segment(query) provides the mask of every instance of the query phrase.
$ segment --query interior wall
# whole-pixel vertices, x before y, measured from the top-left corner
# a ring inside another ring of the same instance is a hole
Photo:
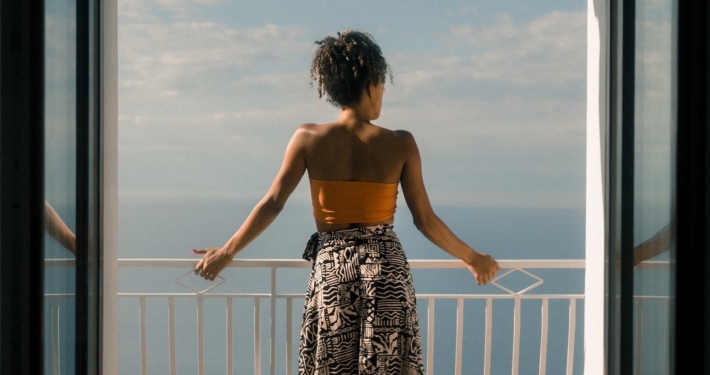
[[[605,342],[604,338],[605,326],[605,302],[604,298],[605,286],[605,236],[604,162],[607,119],[607,114],[608,6],[608,0],[588,0],[587,39],[587,103],[586,200],[585,251],[586,264],[585,279],[585,333],[585,374],[592,375],[605,374]]]

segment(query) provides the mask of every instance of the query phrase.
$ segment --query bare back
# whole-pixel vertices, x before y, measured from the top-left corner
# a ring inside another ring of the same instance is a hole
[[[315,125],[310,123],[307,127],[309,131],[309,139],[305,146],[306,156],[306,166],[310,178],[322,180],[357,181],[362,181],[388,183],[395,183],[399,182],[406,158],[406,154],[403,146],[403,135],[399,132],[386,129],[368,123],[356,129],[348,129],[345,125],[335,124]]]
[[[336,123],[322,125],[308,124],[301,127],[309,133],[303,145],[307,172],[310,178],[321,180],[350,181],[361,181],[387,183],[399,183],[407,156],[404,141],[404,132],[390,130],[371,124],[366,123],[359,126],[350,128],[345,125]],[[356,226],[383,224],[391,224],[394,219],[383,222],[373,223],[329,224],[316,222],[319,231],[327,231],[344,229]]]

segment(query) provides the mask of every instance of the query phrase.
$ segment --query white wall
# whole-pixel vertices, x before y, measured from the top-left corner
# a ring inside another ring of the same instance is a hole
[[[608,0],[588,0],[587,41],[587,119],[586,182],[586,220],[585,249],[586,253],[584,334],[585,340],[585,361],[584,370],[586,375],[599,375],[605,373],[605,237],[605,216],[604,173],[607,117],[608,87],[607,83],[608,69],[608,37],[609,9]]]

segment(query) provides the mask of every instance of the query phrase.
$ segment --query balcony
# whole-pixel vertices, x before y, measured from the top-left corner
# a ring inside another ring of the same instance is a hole
[[[294,300],[303,300],[304,293],[285,293],[277,291],[277,275],[298,270],[307,274],[312,263],[301,260],[234,260],[229,268],[256,271],[268,280],[266,292],[246,293],[227,291],[222,277],[202,290],[189,283],[199,278],[189,276],[196,261],[192,259],[118,259],[118,269],[139,271],[163,269],[176,276],[173,281],[185,290],[174,292],[118,292],[121,313],[127,307],[136,313],[126,323],[119,322],[119,338],[124,331],[132,332],[138,345],[130,350],[141,375],[155,372],[149,364],[149,357],[158,357],[166,369],[160,373],[178,374],[194,368],[198,374],[213,373],[215,350],[224,353],[222,367],[228,375],[250,373],[240,361],[235,361],[235,348],[243,350],[246,343],[254,362],[248,364],[255,374],[294,374],[302,305],[294,306]],[[446,358],[440,359],[435,357],[436,346],[441,345],[454,352],[452,363],[447,364],[456,375],[473,373],[468,364],[471,348],[481,347],[482,361],[476,360],[475,373],[496,374],[494,362],[504,358],[512,375],[530,367],[530,347],[520,345],[534,340],[537,373],[573,373],[576,349],[578,362],[581,355],[579,345],[582,325],[578,318],[579,300],[585,300],[581,293],[531,293],[546,281],[537,274],[558,270],[583,272],[585,260],[498,260],[503,270],[490,287],[472,289],[483,293],[417,293],[424,360],[427,374],[435,374],[435,361],[452,361]],[[47,306],[53,306],[51,316],[51,355],[56,364],[60,357],[60,299],[74,297],[71,293],[46,294]],[[461,262],[451,260],[409,260],[415,279],[415,288],[422,289],[417,283],[417,274],[447,269],[461,269],[455,272],[467,272]],[[184,324],[176,323],[176,315],[185,314],[187,309],[196,319],[189,335],[181,333],[186,329]],[[194,356],[188,362],[191,366],[180,366],[185,360],[184,351],[178,348],[190,335]],[[72,267],[75,261],[68,259],[48,259],[46,267]],[[235,318],[236,309],[250,309],[250,323]],[[531,320],[522,316],[536,315],[537,330],[520,329]],[[464,327],[478,326],[483,335],[464,334]],[[209,332],[215,330],[222,332],[224,341],[216,342]],[[437,313],[455,316],[455,321],[436,319]],[[551,353],[549,340],[551,331],[555,334],[555,348]],[[154,324],[150,316],[156,316],[167,323]],[[566,309],[567,319],[560,319],[559,308]],[[240,329],[247,329],[251,335],[233,334]],[[550,319],[553,303],[559,311]],[[521,349],[527,352],[527,360],[521,361]],[[167,306],[167,311],[152,308],[158,305]],[[222,313],[215,312],[215,306],[221,306]],[[220,314],[222,321],[210,318]],[[508,280],[517,277],[517,285]]]
[[[202,290],[196,289],[185,281],[195,263],[195,259],[118,259],[119,269],[171,269],[179,275],[172,281],[184,288],[186,292],[118,292],[119,301],[138,302],[132,323],[118,325],[120,329],[136,332],[138,346],[130,349],[136,354],[135,363],[141,375],[151,374],[148,357],[159,357],[168,365],[161,373],[177,374],[187,372],[178,362],[176,315],[184,312],[176,301],[187,301],[195,316],[192,358],[187,359],[198,374],[213,373],[213,363],[206,360],[206,351],[222,350],[224,361],[220,366],[229,375],[250,373],[252,363],[254,375],[295,374],[301,306],[294,309],[294,300],[303,299],[304,293],[278,293],[277,288],[277,273],[289,270],[309,271],[311,263],[303,260],[243,259],[232,261],[231,269],[255,269],[269,280],[267,293],[244,293],[219,291],[224,277]],[[584,271],[585,260],[498,260],[503,270],[487,289],[488,293],[417,293],[425,367],[428,375],[434,374],[437,327],[437,305],[455,305],[455,322],[443,321],[454,325],[453,350],[453,375],[480,373],[491,375],[493,358],[507,360],[505,373],[560,373],[571,374],[580,372],[580,366],[575,366],[575,356],[579,361],[582,323],[578,317],[583,310],[578,306],[585,295],[577,293],[530,293],[546,281],[537,274],[553,271]],[[635,303],[635,312],[638,318],[634,334],[641,338],[644,333],[644,317],[650,317],[650,324],[659,319],[667,323],[672,299],[667,296],[637,295]],[[74,299],[73,293],[45,294],[47,306],[51,306],[51,354],[55,375],[60,375],[58,363],[60,356],[60,303],[62,299]],[[461,262],[452,260],[409,260],[417,288],[416,273],[449,269],[467,272]],[[161,327],[148,325],[148,304],[157,302],[167,306],[167,311],[155,311],[167,324]],[[241,348],[248,343],[253,361],[248,370],[240,363],[235,363],[235,345]],[[148,326],[168,339],[163,345],[168,350],[152,350],[149,344],[150,338]],[[530,308],[539,308],[538,332],[520,329],[531,319],[523,319],[522,314],[531,315]],[[482,361],[477,361],[478,368],[464,366],[470,347],[482,347]],[[211,306],[221,305],[223,322],[207,319],[205,303],[208,299]],[[646,261],[636,268],[640,270],[666,270],[672,265],[665,261]],[[466,301],[481,313],[483,323],[465,319]],[[49,259],[44,262],[47,267],[74,267],[74,259]],[[234,320],[237,305],[251,310],[250,323]],[[225,332],[224,345],[211,340],[205,325]],[[483,335],[464,338],[464,326],[483,325]],[[567,319],[551,318],[551,302],[567,309]],[[530,369],[530,354],[525,362],[521,361],[521,350],[536,351],[535,372]],[[513,275],[522,276],[527,286],[516,290],[506,279]],[[254,335],[235,337],[234,332],[238,325],[247,326]],[[494,320],[498,327],[512,327],[512,333],[494,331]],[[551,331],[555,334],[556,348],[551,352]],[[533,348],[527,348],[520,343],[537,341]],[[641,358],[642,346],[637,346],[636,350]],[[559,353],[560,346],[564,346],[564,353]],[[261,368],[265,362],[269,369]]]

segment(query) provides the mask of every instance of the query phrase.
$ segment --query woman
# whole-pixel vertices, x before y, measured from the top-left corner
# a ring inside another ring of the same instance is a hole
[[[259,202],[241,227],[223,247],[192,251],[203,256],[194,272],[211,281],[232,261],[233,257],[259,235],[277,216],[307,170],[309,177],[317,232],[309,239],[303,257],[314,262],[307,293],[300,341],[299,374],[424,374],[415,298],[409,267],[399,241],[392,229],[398,184],[400,184],[416,226],[430,241],[466,263],[479,285],[488,283],[500,269],[495,260],[486,254],[476,252],[455,236],[433,212],[423,183],[420,156],[414,138],[409,132],[388,130],[369,122],[379,118],[388,66],[379,48],[367,33],[345,31],[336,38],[328,37],[321,41],[312,63],[311,75],[317,82],[319,95],[342,109],[338,121],[322,125],[306,124],[300,126],[287,147],[283,164],[266,196]]]

